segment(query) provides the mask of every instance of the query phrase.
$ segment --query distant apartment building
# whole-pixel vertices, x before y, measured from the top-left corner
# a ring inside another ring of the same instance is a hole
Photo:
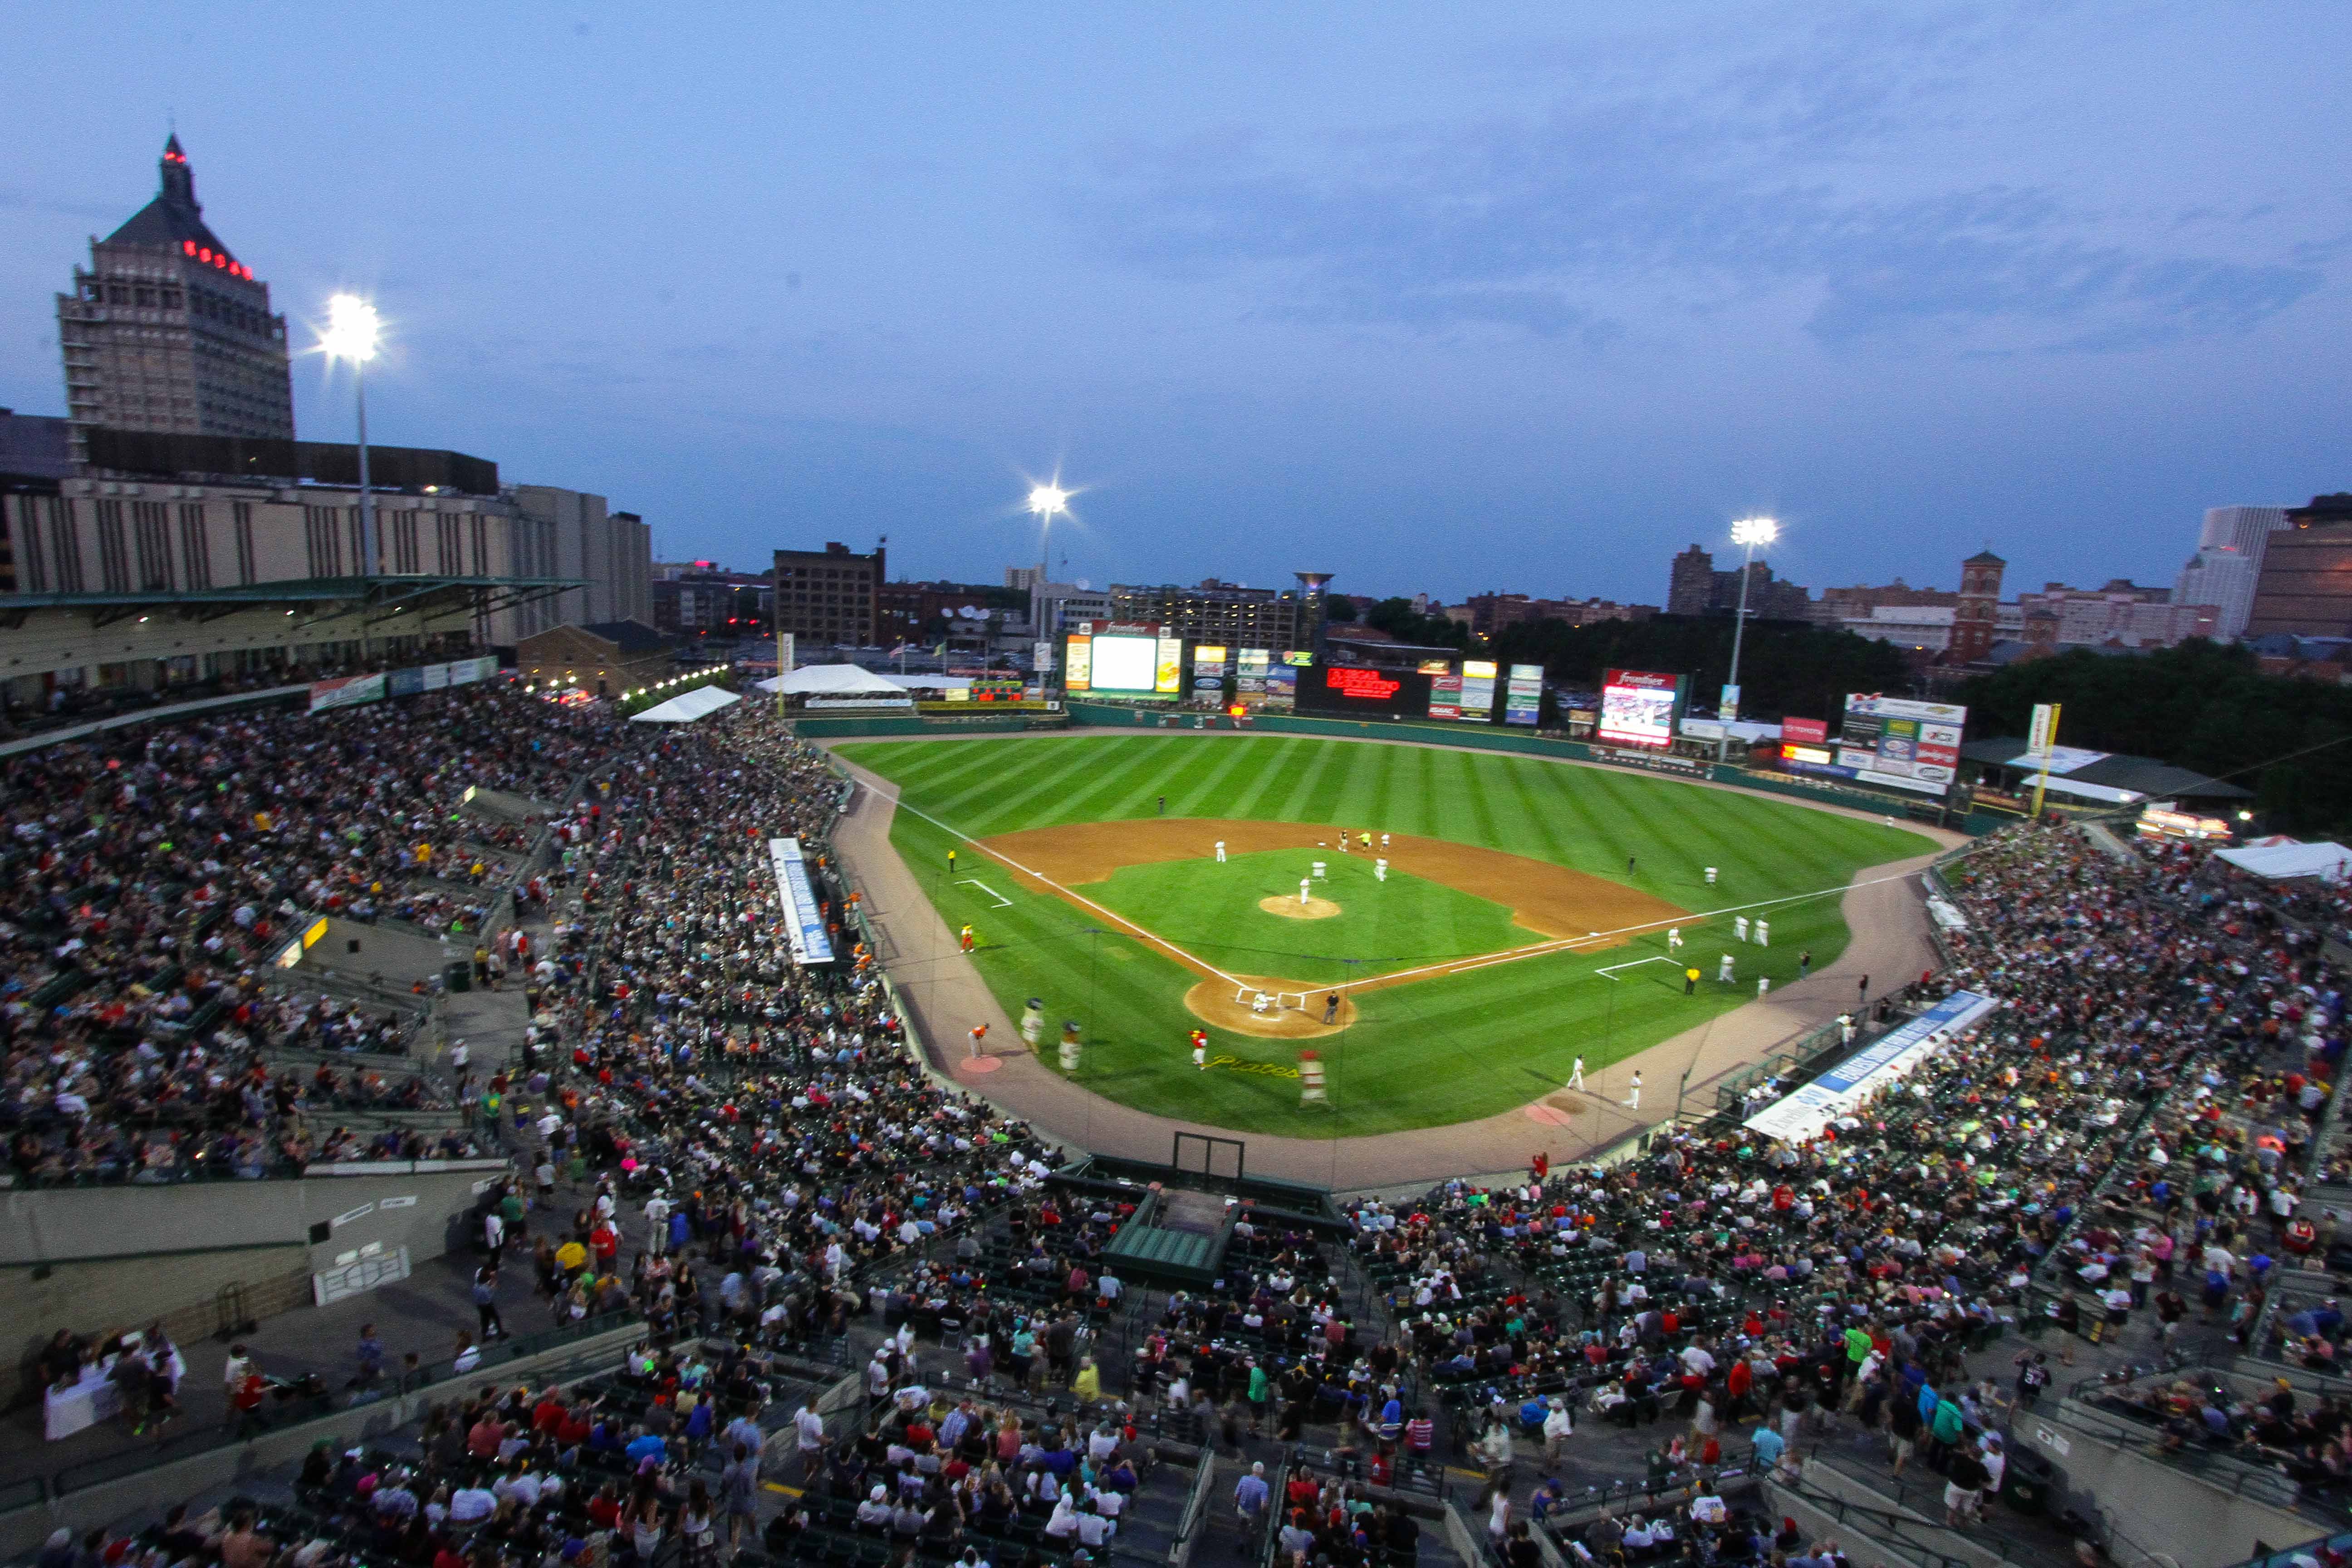
[[[1461,607],[1469,628],[1479,636],[1492,636],[1512,626],[1550,621],[1574,626],[1605,622],[1646,620],[1659,613],[1656,605],[1625,605],[1595,597],[1580,600],[1538,598],[1521,594],[1489,593],[1471,595]],[[1438,611],[1452,615],[1444,605]]]
[[[886,647],[904,642],[932,642],[973,621],[972,611],[993,626],[1027,625],[1031,595],[1026,586],[976,584],[942,580],[929,582],[898,582],[884,584],[880,595],[882,630],[877,641]]]
[[[821,552],[779,550],[773,552],[776,630],[794,637],[802,647],[875,647],[882,627],[880,595],[887,580],[885,549],[879,545],[870,553],[853,553],[844,542],[827,542]]]
[[[1871,606],[1865,614],[1843,616],[1832,623],[1837,628],[1873,640],[1931,653],[1945,653],[1951,646],[1957,605],[1887,605]]]
[[[656,563],[650,588],[651,625],[659,632],[683,637],[764,637],[772,635],[772,578],[765,574],[730,571],[711,561]]]
[[[2028,628],[2047,620],[2047,635],[2057,648],[2077,647],[2129,649],[2168,647],[2193,637],[2214,637],[2220,611],[2212,605],[2174,605],[2168,590],[2116,579],[2097,589],[2082,589],[2051,582],[2040,592],[2021,592],[2018,602]]]
[[[1899,575],[1890,585],[1858,585],[1822,589],[1814,603],[1813,616],[1825,625],[1835,625],[1850,619],[1867,618],[1878,608],[1953,607],[1958,604],[1958,593],[1907,585]]]
[[[1290,651],[1311,646],[1314,626],[1308,600],[1294,590],[1258,589],[1210,578],[1196,585],[1111,585],[1111,618],[1118,621],[1159,624],[1165,633],[1193,641],[1229,647]]]
[[[2315,496],[2308,505],[2285,510],[2286,527],[2269,533],[2245,632],[2250,638],[2279,634],[2327,637],[2352,636],[2352,493]]]
[[[1741,571],[1717,571],[1712,553],[1695,543],[1672,560],[1666,612],[1682,616],[1736,614],[1741,602]],[[1759,560],[1748,565],[1747,604],[1750,618],[1794,620],[1811,618],[1812,604],[1811,592],[1801,585],[1776,579],[1769,563]]]

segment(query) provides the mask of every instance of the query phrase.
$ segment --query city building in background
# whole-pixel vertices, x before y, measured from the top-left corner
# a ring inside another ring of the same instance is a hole
[[[74,472],[68,421],[59,416],[24,416],[0,406],[0,482],[12,479],[60,479]]]
[[[506,491],[524,516],[548,526],[554,548],[554,576],[581,579],[586,586],[554,596],[533,607],[541,618],[534,630],[561,624],[592,624],[633,620],[649,625],[653,620],[651,530],[635,512],[610,510],[604,496],[543,485],[515,485]]]
[[[871,553],[856,553],[842,542],[827,542],[821,552],[777,550],[773,554],[775,625],[767,629],[794,637],[800,643],[818,647],[875,647],[882,626],[880,595],[887,580],[885,546],[878,544]]]
[[[1055,642],[1067,636],[1080,621],[1113,620],[1111,594],[1081,584],[1051,582],[1035,574],[1033,569],[1008,569],[1008,585],[1016,572],[1026,575],[1031,605],[1030,625],[1036,637]]]
[[[965,642],[999,637],[1024,637],[1028,634],[1031,595],[1024,587],[940,581],[886,583],[881,591],[881,629],[876,642],[886,648],[907,643],[932,645],[955,638]]]
[[[1657,615],[1659,606],[1624,604],[1595,597],[1580,600],[1538,598],[1521,594],[1491,592],[1467,597],[1457,615],[1453,607],[1436,605],[1436,611],[1464,622],[1476,635],[1489,637],[1510,626],[1545,622],[1578,626],[1612,621],[1644,621]],[[1423,595],[1415,607],[1423,613],[1431,613]]]
[[[275,476],[233,480],[203,474],[123,477],[117,471],[56,480],[12,480],[0,499],[7,551],[7,592],[0,609],[15,619],[0,659],[9,701],[26,702],[54,688],[159,687],[201,680],[510,648],[544,621],[548,601],[583,584],[559,575],[552,524],[529,515],[498,484],[496,465],[458,454],[384,447],[383,455],[439,474],[473,476],[467,483],[376,494],[376,526],[383,576],[363,577],[357,489]]]
[[[2296,637],[2338,637],[2352,635],[2352,492],[2315,496],[2307,506],[2285,510],[2287,527],[2269,532],[2244,635],[2252,639],[2280,634]]]
[[[1736,615],[1741,603],[1741,572],[1738,569],[1717,571],[1710,552],[1696,542],[1672,561],[1666,612],[1677,616]],[[1751,618],[1791,620],[1811,619],[1812,606],[1811,591],[1799,584],[1777,579],[1768,563],[1759,561],[1748,564],[1748,611]]]
[[[1998,638],[2000,587],[2007,563],[1989,548],[1962,562],[1960,588],[1956,600],[1948,652],[1949,663],[1964,665],[1984,662]]]
[[[1936,607],[1955,608],[1959,597],[1955,592],[1907,585],[1899,575],[1891,584],[1824,588],[1815,600],[1814,617],[1824,625],[1835,625],[1850,619],[1865,619],[1881,608],[1902,609]]]
[[[526,682],[542,687],[572,687],[599,697],[618,697],[658,682],[673,673],[673,643],[654,627],[625,618],[617,622],[557,626],[525,637],[517,648],[517,671]]]
[[[680,637],[772,637],[773,579],[770,574],[730,571],[707,560],[687,563],[656,563],[650,588],[651,624],[659,631]]]
[[[1314,629],[1306,597],[1295,591],[1248,587],[1211,578],[1196,585],[1110,585],[1110,620],[1156,624],[1185,640],[1222,646],[1289,651],[1311,646]]]
[[[2218,611],[2214,637],[2231,639],[2245,635],[2270,537],[2288,525],[2286,509],[2279,507],[2230,506],[2207,510],[2197,552],[2185,563],[2176,579],[2172,598],[2176,604],[2213,605]]]
[[[2214,637],[2220,610],[2212,605],[2171,603],[2169,591],[2116,579],[2097,589],[2082,589],[2051,582],[2040,592],[2021,592],[2017,602],[2029,630],[2046,616],[2050,626],[2042,636],[2029,636],[2028,641],[2037,643],[2046,637],[2054,648],[2079,647],[2128,649],[2168,647],[2193,637]]]
[[[75,268],[72,289],[56,298],[73,460],[88,462],[87,435],[92,428],[291,439],[295,435],[285,318],[271,310],[268,287],[208,228],[195,196],[192,168],[174,134],[167,141],[161,160],[161,189],[156,197],[103,240],[92,237],[90,266]]]

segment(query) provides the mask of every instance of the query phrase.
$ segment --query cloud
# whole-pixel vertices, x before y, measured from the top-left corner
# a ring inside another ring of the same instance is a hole
[[[1179,279],[1238,278],[1263,289],[1262,315],[1379,326],[1418,335],[1486,330],[1603,345],[1629,330],[1675,331],[1693,314],[1769,295],[1796,298],[1807,331],[1827,347],[1900,340],[1972,352],[2117,352],[2181,337],[2242,331],[2307,297],[2326,282],[2315,254],[2250,255],[2263,205],[2183,215],[2146,232],[2056,185],[1906,175],[1899,165],[1925,126],[1941,142],[1963,139],[1956,72],[2011,41],[1954,12],[1916,24],[1833,28],[1707,72],[1559,103],[1548,115],[1365,128],[1284,145],[1249,128],[1224,126],[1156,147],[1125,144],[1063,197],[1063,213],[1085,243],[1116,264]]]

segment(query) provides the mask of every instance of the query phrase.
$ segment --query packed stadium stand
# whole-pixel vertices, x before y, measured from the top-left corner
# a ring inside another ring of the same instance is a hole
[[[27,1335],[26,1423],[42,1390],[108,1405],[77,1470],[48,1459],[29,1424],[0,1470],[0,1526],[40,1568],[691,1563],[1074,1567],[1118,1559],[1404,1568],[1412,1563],[1955,1564],[2235,1561],[2340,1522],[2352,1467],[2352,1389],[2328,1380],[2347,1330],[2335,1293],[2352,1170],[2333,1093],[2343,1050],[2342,900],[2242,884],[2191,847],[2139,847],[2061,822],[2012,826],[1947,858],[1945,963],[1877,1027],[1965,990],[2000,1005],[1884,1091],[1792,1144],[1743,1126],[1803,1084],[1790,1079],[1518,1182],[1329,1195],[1089,1158],[958,1088],[909,1038],[827,837],[845,788],[825,757],[755,702],[661,733],[498,683],[340,712],[242,711],[69,742],[15,759],[5,773],[7,1117],[14,1205],[152,1199],[222,1184],[261,1194],[369,1164],[462,1169],[444,1238],[393,1285],[193,1331],[111,1299]],[[841,961],[793,963],[766,840],[805,845]],[[406,941],[429,960],[387,974],[304,946],[322,921],[343,941]],[[341,1210],[312,1226],[320,1278],[339,1265]]]

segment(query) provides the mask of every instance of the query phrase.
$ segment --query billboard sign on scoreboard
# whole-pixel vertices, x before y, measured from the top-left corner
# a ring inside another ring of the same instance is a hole
[[[1931,795],[1943,795],[1954,782],[1967,711],[1964,706],[1884,697],[1876,694],[1852,694],[1847,697],[1836,763],[1859,782]]]
[[[1066,641],[1064,687],[1073,692],[1086,691],[1106,696],[1151,700],[1172,699],[1180,694],[1181,677],[1181,644],[1179,638],[1162,637],[1158,624],[1080,621]]]
[[[1782,742],[1819,747],[1827,742],[1827,723],[1823,721],[1785,716],[1781,722],[1781,738]]]
[[[1432,707],[1432,686],[1435,677],[1415,670],[1370,668],[1317,664],[1297,670],[1296,710],[1302,713],[1347,718],[1419,719],[1429,717]]]
[[[1543,666],[1514,664],[1509,667],[1506,695],[1505,720],[1506,724],[1532,726],[1538,723],[1543,679]]]
[[[1597,735],[1605,743],[1665,748],[1673,742],[1685,700],[1686,678],[1677,675],[1611,668],[1605,672]]]
[[[1496,686],[1497,667],[1493,661],[1465,660],[1462,666],[1459,717],[1466,722],[1491,723]]]

